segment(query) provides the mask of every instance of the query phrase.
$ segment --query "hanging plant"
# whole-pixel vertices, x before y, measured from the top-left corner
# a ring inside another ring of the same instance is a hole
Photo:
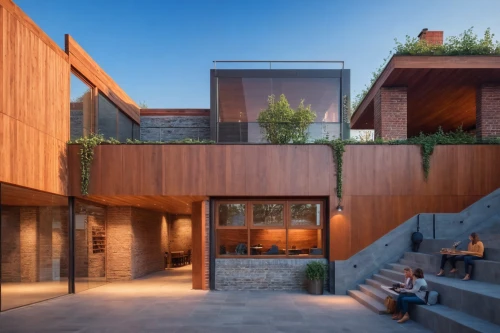
[[[90,170],[92,163],[94,155],[94,148],[98,145],[106,141],[102,135],[92,133],[90,136],[81,138],[74,141],[74,143],[81,145],[80,151],[81,169],[81,195],[88,195],[88,189],[90,181]]]

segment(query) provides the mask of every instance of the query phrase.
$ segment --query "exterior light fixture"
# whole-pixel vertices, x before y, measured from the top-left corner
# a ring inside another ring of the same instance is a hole
[[[337,211],[342,212],[343,208],[340,204],[336,207]]]

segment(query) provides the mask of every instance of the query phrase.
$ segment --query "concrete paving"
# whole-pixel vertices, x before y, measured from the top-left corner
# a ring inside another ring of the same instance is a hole
[[[180,332],[184,333],[195,332],[253,332],[257,333],[278,332],[371,332],[430,332],[414,322],[398,324],[386,315],[378,315],[369,310],[350,297],[329,295],[315,296],[300,292],[230,291],[226,292],[214,291],[210,292],[191,290],[191,268],[187,266],[156,273],[134,281],[119,283],[112,283],[76,294],[61,297],[40,303],[0,313],[0,332],[9,332]]]

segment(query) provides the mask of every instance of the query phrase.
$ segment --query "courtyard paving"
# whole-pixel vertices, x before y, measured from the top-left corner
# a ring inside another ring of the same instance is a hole
[[[74,295],[65,296],[40,303],[0,313],[0,332],[117,332],[121,333],[136,332],[215,332],[219,333],[232,332],[253,332],[257,333],[278,332],[298,333],[311,332],[427,332],[423,327],[413,322],[398,324],[388,316],[375,314],[350,297],[329,295],[315,296],[300,292],[212,292],[191,290],[190,266],[153,274],[141,279],[120,283],[112,283]]]

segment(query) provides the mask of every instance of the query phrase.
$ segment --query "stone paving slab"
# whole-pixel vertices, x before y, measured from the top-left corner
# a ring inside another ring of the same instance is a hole
[[[188,266],[153,274],[144,279],[129,282],[109,284],[83,292],[0,313],[0,329],[1,333],[20,332],[79,332],[83,333],[118,332],[123,333],[134,332],[217,332],[256,333],[279,332],[295,333],[314,332],[430,332],[413,321],[399,325],[388,316],[375,314],[350,297],[330,295],[316,296],[309,295],[304,292],[229,291],[225,292],[216,291],[212,292],[191,290],[190,284],[186,278],[191,272]]]

